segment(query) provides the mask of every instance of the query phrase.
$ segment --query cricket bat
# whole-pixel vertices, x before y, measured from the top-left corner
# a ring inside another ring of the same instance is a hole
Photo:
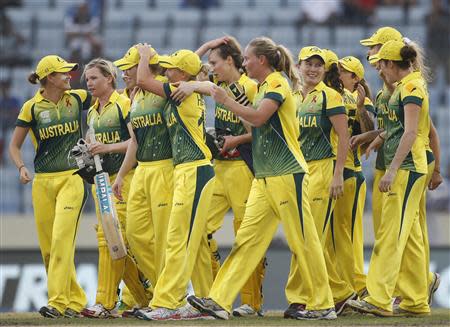
[[[101,161],[98,153],[94,158],[96,173],[94,177],[94,182],[96,190],[96,194],[101,218],[101,222],[104,234],[111,257],[114,261],[120,259],[127,255],[127,250],[121,233],[121,229],[113,199],[113,194],[108,173],[103,171]],[[88,135],[90,139],[90,142],[94,143],[95,141],[94,119],[91,119],[89,126]]]

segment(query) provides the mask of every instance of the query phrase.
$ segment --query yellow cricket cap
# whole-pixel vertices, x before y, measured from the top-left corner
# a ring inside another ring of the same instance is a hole
[[[365,74],[364,68],[360,60],[355,57],[351,56],[347,56],[339,60],[339,63],[342,67],[348,71],[353,73],[361,79],[365,78],[364,77],[364,72]]]
[[[38,76],[39,80],[41,80],[50,74],[56,72],[60,73],[64,73],[72,71],[78,69],[78,63],[69,63],[62,58],[56,55],[49,55],[42,58],[39,62],[36,68],[36,73]]]
[[[138,50],[135,46],[132,46],[127,52],[124,56],[124,57],[118,60],[114,61],[114,65],[122,71],[127,70],[139,64],[140,56]],[[150,64],[156,64],[160,61],[158,55],[154,49],[152,47],[152,50],[156,53],[154,56],[150,58],[149,63]]]
[[[306,60],[314,56],[318,56],[319,57],[326,63],[326,55],[324,51],[320,48],[316,46],[306,46],[308,47],[303,47],[300,51],[298,57],[298,61],[305,60]]]
[[[403,41],[397,41],[393,40],[395,41],[389,41],[382,46],[377,54],[374,55],[369,57],[369,61],[372,65],[373,64],[383,59],[386,60],[398,61],[402,61],[403,59],[400,54],[401,50],[405,45]]]
[[[175,52],[169,56],[160,56],[159,61],[160,65],[165,68],[177,68],[193,76],[195,76],[200,72],[202,65],[201,61],[198,55],[190,50],[183,49]]]
[[[403,36],[402,35],[399,31],[392,27],[387,26],[385,27],[379,28],[370,38],[361,40],[360,42],[362,45],[370,47],[379,44],[383,45],[384,44],[389,41],[394,40],[401,41]]]
[[[338,57],[334,51],[327,49],[321,49],[324,51],[326,59],[325,62],[325,70],[328,71],[333,63],[338,63]]]

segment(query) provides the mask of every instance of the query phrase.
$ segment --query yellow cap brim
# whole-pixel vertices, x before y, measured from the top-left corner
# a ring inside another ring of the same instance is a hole
[[[124,58],[114,61],[114,65],[119,69],[123,71],[127,70],[137,65],[139,63],[135,63],[131,62]]]
[[[311,58],[315,56],[321,58],[324,62],[325,63],[327,62],[326,58],[324,58],[326,57],[319,54],[312,54],[310,55],[305,55],[301,57],[299,57],[299,61],[304,60],[310,59]]]
[[[78,64],[76,63],[66,63],[66,64],[59,68],[54,70],[54,72],[63,73],[64,73],[76,70],[78,69]]]
[[[159,60],[158,60],[161,67],[166,68],[178,68],[177,66],[173,64],[172,58],[169,56],[159,56]]]
[[[369,62],[370,64],[374,64],[381,60],[382,58],[379,57],[378,54],[376,54],[369,57]]]
[[[366,39],[360,40],[360,44],[362,44],[364,46],[369,46],[367,47],[373,46],[377,44],[373,39],[370,38]]]

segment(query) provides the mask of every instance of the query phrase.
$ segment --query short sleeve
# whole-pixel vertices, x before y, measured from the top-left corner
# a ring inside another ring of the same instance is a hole
[[[337,92],[332,89],[328,89],[326,93],[326,114],[327,116],[331,116],[339,114],[346,114],[346,112],[342,96]]]
[[[277,102],[281,105],[291,91],[286,85],[283,81],[278,78],[275,78],[267,82],[268,84],[264,97],[264,98],[273,100]]]
[[[425,90],[421,86],[416,84],[417,83],[408,83],[406,84],[405,84],[401,91],[401,101],[402,101],[404,106],[405,105],[411,103],[421,106],[423,101],[426,96]]]
[[[92,103],[92,98],[91,94],[87,91],[83,89],[74,89],[76,90],[71,90],[70,93],[79,97],[82,103],[82,110],[87,110],[91,107]]]
[[[19,114],[15,125],[21,127],[31,127],[34,123],[34,118],[32,112],[34,104],[32,101],[27,101],[22,107]]]

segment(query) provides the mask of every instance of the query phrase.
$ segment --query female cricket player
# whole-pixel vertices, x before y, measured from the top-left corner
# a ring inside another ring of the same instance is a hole
[[[331,74],[325,75],[326,70],[325,65],[328,61],[326,53],[318,47],[312,46],[301,48],[298,58],[298,68],[303,82],[298,97],[297,111],[300,130],[300,148],[305,157],[311,175],[311,185],[309,191],[311,210],[317,232],[322,242],[328,274],[328,280],[332,291],[337,314],[341,313],[347,301],[355,296],[353,288],[337,273],[336,256],[326,251],[326,243],[328,236],[333,231],[330,227],[330,219],[336,199],[340,198],[344,191],[343,171],[348,147],[347,117],[342,97],[339,92],[343,91],[335,68],[334,77],[328,81],[332,87],[327,86],[323,80]],[[286,290],[286,294],[290,307],[285,311],[285,316],[295,315],[295,310],[301,310],[305,303],[307,285],[294,264],[296,259],[292,257],[290,274]]]
[[[145,90],[139,88],[134,95],[130,113],[129,127],[131,138],[125,157],[113,186],[114,193],[121,199],[125,176],[138,164],[131,183],[127,209],[127,225],[126,229],[128,243],[141,271],[150,281],[154,288],[165,262],[167,231],[173,195],[173,167],[172,152],[168,130],[163,117],[167,99]],[[130,81],[137,82],[137,71],[140,58],[137,47],[131,47],[122,59],[115,61],[115,65],[121,70]],[[142,68],[147,69],[146,74],[150,74],[160,81],[166,82],[167,78],[161,75],[162,71],[158,63],[158,57],[156,53],[149,61],[148,65]]]
[[[218,247],[213,235],[222,226],[225,215],[231,207],[234,217],[233,226],[236,234],[244,216],[245,208],[254,175],[238,151],[234,150],[241,144],[251,143],[251,128],[232,112],[217,102],[215,108],[215,122],[216,134],[228,132],[229,135],[224,135],[225,140],[222,151],[215,159],[214,164],[216,179],[207,225],[208,241],[212,255],[213,272],[215,277],[220,267]],[[211,70],[210,81],[188,82],[181,83],[173,95],[175,99],[179,99],[179,95],[187,96],[196,91],[210,96],[211,82],[227,90],[228,94],[241,103],[249,105],[253,101],[257,88],[256,83],[245,74],[242,67],[243,57],[240,45],[234,37],[227,36],[204,43],[196,52],[200,57],[209,51],[208,60]],[[241,305],[233,310],[233,316],[263,315],[262,306],[263,298],[262,287],[265,271],[265,257],[263,259],[240,292]]]
[[[172,96],[177,87],[157,79],[149,73],[148,63],[157,53],[146,44],[137,44],[140,58],[137,74],[137,83],[139,87],[168,100],[164,113],[164,118],[169,134],[174,166],[173,178],[174,187],[171,211],[169,221],[167,239],[166,262],[155,286],[153,299],[150,304],[152,310],[147,312],[139,311],[139,318],[149,320],[192,319],[203,317],[198,311],[184,303],[187,287],[191,278],[195,293],[202,295],[208,294],[212,281],[212,270],[206,232],[207,217],[214,186],[214,172],[211,162],[211,153],[205,142],[205,105],[203,97],[199,93],[194,93],[181,102],[174,100]],[[193,80],[202,68],[200,58],[192,51],[182,49],[169,56],[159,56],[159,64],[166,69],[166,75],[170,83]],[[210,269],[200,269],[193,274],[194,266],[199,257],[206,261]]]
[[[102,58],[97,58],[88,63],[84,70],[83,74],[89,90],[97,99],[93,106],[88,111],[88,123],[93,122],[96,141],[88,146],[92,155],[103,155],[103,161],[102,166],[104,171],[109,173],[111,182],[114,182],[128,146],[130,135],[128,128],[130,100],[116,91],[116,69],[112,63]],[[96,196],[94,196],[99,223],[96,228],[99,250],[98,285],[95,305],[82,311],[83,315],[90,318],[110,318],[119,317],[116,311],[117,289],[122,278],[135,299],[144,307],[148,302],[143,285],[140,281],[136,264],[129,254],[124,258],[116,260],[112,259],[109,252],[100,219],[99,205]],[[115,200],[115,205],[122,231],[126,229],[126,210],[129,187],[134,171],[133,169],[124,177],[123,198]],[[95,195],[95,185],[91,192]]]
[[[81,137],[81,111],[90,107],[91,95],[84,90],[71,90],[69,72],[78,68],[78,64],[68,62],[56,55],[49,55],[40,60],[35,71],[28,78],[32,84],[40,83],[40,88],[32,99],[25,102],[19,114],[9,148],[11,157],[19,172],[21,184],[26,184],[33,180],[32,199],[39,244],[48,279],[48,304],[39,309],[41,315],[48,318],[69,317],[78,317],[87,302],[85,294],[77,282],[74,261],[75,241],[80,214],[87,198],[87,192],[79,175],[73,175],[77,167],[67,159],[69,152]],[[22,160],[21,147],[29,131],[36,150],[34,165],[35,174],[34,179]]]
[[[230,254],[221,268],[207,298],[189,297],[188,301],[198,309],[216,318],[228,319],[233,301],[263,256],[281,220],[283,223],[288,244],[294,256],[298,259],[297,268],[307,284],[306,310],[296,312],[296,319],[336,319],[330,286],[322,281],[328,279],[322,249],[310,209],[308,168],[298,144],[299,130],[296,115],[296,106],[290,83],[296,88],[299,82],[294,65],[288,50],[269,39],[264,37],[254,39],[247,45],[244,56],[244,66],[249,76],[259,82],[259,88],[253,103],[256,110],[249,110],[229,97],[223,88],[215,86],[213,90],[214,99],[252,125],[253,149],[255,176],[250,193],[243,221],[237,233],[235,242]]]

